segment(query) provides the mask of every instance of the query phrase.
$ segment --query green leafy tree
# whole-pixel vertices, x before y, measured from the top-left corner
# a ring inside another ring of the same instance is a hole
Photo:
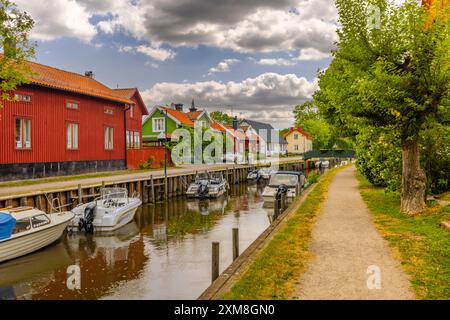
[[[344,136],[342,131],[335,129],[333,125],[326,121],[317,108],[314,103],[314,101],[308,101],[295,107],[294,112],[296,123],[295,122],[296,127],[302,128],[314,137],[313,146],[314,150],[337,148],[350,148],[353,146],[352,139]]]
[[[449,111],[450,69],[449,23],[444,14],[448,14],[448,5],[437,13],[432,21],[429,17],[429,13],[415,1],[407,0],[401,7],[385,0],[336,0],[340,18],[339,38],[333,61],[328,69],[320,75],[320,90],[314,96],[315,103],[328,120],[337,127],[358,133],[371,126],[383,130],[394,136],[398,136],[402,157],[401,188],[401,212],[408,214],[416,214],[422,212],[425,207],[426,177],[420,163],[420,137],[427,123],[446,118]]]
[[[232,125],[233,121],[233,117],[228,115],[228,114],[218,111],[217,111],[210,113],[210,117],[214,120],[220,123],[227,125]]]
[[[0,55],[0,77],[1,81],[0,88],[2,101],[9,101],[14,98],[10,93],[20,85],[28,82],[28,75],[32,73],[30,69],[23,61],[34,56],[35,50],[35,44],[29,41],[29,33],[34,26],[34,22],[28,13],[20,11],[15,4],[7,0],[0,0],[0,45],[2,48],[3,54]],[[0,108],[3,106],[0,102]]]

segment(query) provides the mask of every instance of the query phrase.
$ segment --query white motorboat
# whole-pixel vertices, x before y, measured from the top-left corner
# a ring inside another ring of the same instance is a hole
[[[227,182],[224,178],[222,173],[216,172],[210,173],[204,172],[206,173],[200,173],[196,175],[194,182],[190,184],[186,193],[188,198],[198,198],[202,199],[211,198],[217,198],[221,196],[226,193],[227,187]]]
[[[264,190],[262,195],[266,203],[267,202],[274,202],[277,191],[280,186],[285,186],[287,189],[287,199],[293,199],[299,195],[306,182],[306,178],[303,172],[286,171],[282,171],[276,173],[272,175],[270,179],[269,184]]]
[[[142,202],[136,193],[129,198],[127,188],[102,188],[100,197],[91,202],[77,206],[72,212],[76,215],[68,228],[72,231],[81,231],[85,230],[87,233],[100,232],[109,232],[114,231],[124,226],[132,221],[138,208],[141,206]]]
[[[259,173],[260,173],[262,179],[267,180],[269,180],[272,174],[276,173],[276,171],[269,167],[265,167],[261,169],[260,169]]]
[[[247,180],[250,181],[254,182],[258,182],[261,178],[260,170],[256,169],[251,171],[250,171],[247,176]]]
[[[321,161],[316,161],[315,163],[315,167],[318,168],[328,168],[330,164],[331,163],[327,160],[319,160]]]
[[[49,214],[31,207],[21,207],[12,209],[2,209],[0,213],[0,262],[2,262],[23,256],[43,248],[57,241],[62,235],[67,226],[75,216],[72,212],[66,212]]]

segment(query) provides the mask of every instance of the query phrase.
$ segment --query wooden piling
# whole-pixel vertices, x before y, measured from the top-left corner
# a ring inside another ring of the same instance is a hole
[[[153,174],[150,178],[151,188],[151,195],[152,203],[154,204],[156,203],[155,194],[155,190],[154,181]]]
[[[232,245],[233,261],[237,259],[239,256],[239,229],[237,228],[233,228],[232,233]]]
[[[83,202],[83,197],[82,199],[83,195],[82,188],[81,184],[78,184],[78,204],[82,204]]]
[[[219,268],[220,248],[220,243],[218,242],[213,242],[212,245],[212,282],[214,282],[219,276]]]

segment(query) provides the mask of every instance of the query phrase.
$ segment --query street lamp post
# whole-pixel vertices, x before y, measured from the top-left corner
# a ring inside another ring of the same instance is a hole
[[[168,186],[167,167],[167,124],[167,109],[165,109],[164,128],[165,133],[164,140],[164,170],[165,188],[165,200],[169,199],[168,198]]]

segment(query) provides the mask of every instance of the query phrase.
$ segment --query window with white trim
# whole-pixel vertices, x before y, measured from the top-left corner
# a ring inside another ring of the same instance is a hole
[[[294,140],[298,140],[299,139],[299,135],[298,134],[294,134]]]
[[[16,148],[19,149],[31,149],[31,121],[30,119],[22,118],[16,118],[15,123],[15,134]]]
[[[297,151],[299,150],[299,145],[294,145],[294,150]]]
[[[66,108],[69,109],[78,110],[79,108],[79,104],[76,102],[68,101],[66,104]]]
[[[113,142],[114,138],[114,128],[110,127],[105,127],[104,132],[104,142],[105,150],[113,150],[114,146]]]
[[[16,101],[21,102],[31,102],[31,95],[16,93],[14,96]]]
[[[113,115],[114,113],[114,109],[109,107],[105,107],[104,109],[104,113],[109,115]]]
[[[140,133],[138,132],[134,132],[134,147],[136,148],[140,148]]]
[[[127,148],[130,148],[131,146],[131,132],[127,130],[126,133],[126,142]]]
[[[165,130],[165,118],[153,118],[152,121],[153,128],[153,132],[164,132]]]
[[[66,145],[67,149],[72,150],[77,150],[78,148],[78,124],[76,123],[67,123],[66,128]]]

